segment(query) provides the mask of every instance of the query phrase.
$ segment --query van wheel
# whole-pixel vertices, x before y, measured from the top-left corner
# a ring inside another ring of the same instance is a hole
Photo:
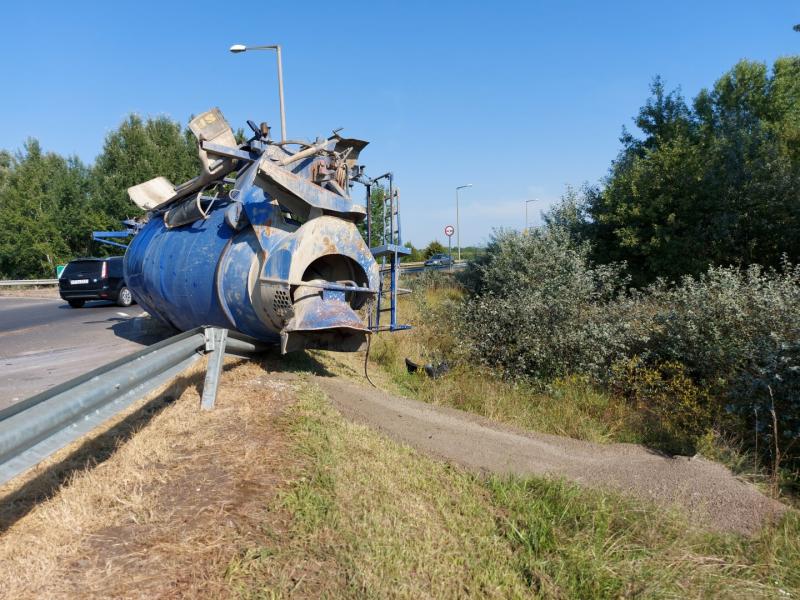
[[[81,308],[84,306],[85,302],[84,300],[68,300],[69,305],[73,308]]]
[[[118,295],[117,302],[118,306],[127,307],[131,305],[133,301],[132,295],[130,291],[127,287],[123,286],[120,290]]]

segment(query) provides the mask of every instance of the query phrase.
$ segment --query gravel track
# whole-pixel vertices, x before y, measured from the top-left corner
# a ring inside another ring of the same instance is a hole
[[[693,518],[716,530],[752,534],[758,531],[766,522],[779,516],[787,507],[761,493],[753,486],[736,478],[725,466],[697,457],[669,457],[635,444],[598,444],[557,436],[532,432],[497,423],[476,415],[391,395],[381,390],[330,377],[314,377],[315,381],[345,417],[377,429],[389,437],[429,454],[481,471],[502,474],[558,476],[589,486],[608,488],[629,493],[664,506],[678,506],[688,509]]]

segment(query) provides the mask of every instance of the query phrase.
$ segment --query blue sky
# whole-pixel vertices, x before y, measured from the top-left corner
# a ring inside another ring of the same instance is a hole
[[[799,1],[545,2],[237,2],[15,2],[4,5],[0,53],[4,58],[0,88],[0,148],[18,149],[29,136],[38,138],[46,149],[92,161],[102,147],[104,136],[129,113],[169,116],[185,123],[189,115],[218,105],[235,128],[248,119],[270,121],[279,131],[274,56],[265,52],[230,55],[230,44],[283,44],[287,130],[291,137],[313,138],[343,126],[345,134],[372,142],[360,157],[372,175],[392,169],[402,190],[404,238],[422,246],[432,239],[446,240],[442,228],[455,221],[455,186],[473,183],[461,196],[461,244],[484,243],[494,227],[524,227],[524,200],[539,198],[531,207],[531,223],[538,221],[538,211],[559,198],[567,184],[599,181],[619,149],[618,136],[647,97],[649,83],[656,73],[691,97],[742,58],[771,62],[781,55],[800,54],[800,34],[791,30],[800,20]]]

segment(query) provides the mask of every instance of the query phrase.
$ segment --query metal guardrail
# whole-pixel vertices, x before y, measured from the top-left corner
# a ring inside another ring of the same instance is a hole
[[[59,280],[57,279],[29,279],[25,280],[0,280],[0,286],[17,286],[22,287],[26,286],[49,285],[57,285]]]
[[[246,357],[265,350],[267,346],[237,333],[217,328],[199,328],[175,336],[108,364],[6,408],[0,411],[0,484],[8,481],[90,431],[136,401],[173,378],[200,359],[206,353],[216,353],[209,361],[203,392],[202,405],[204,409],[213,408],[224,353]]]
[[[462,261],[458,262],[454,262],[452,266],[448,265],[425,266],[423,262],[403,263],[400,264],[401,273],[414,273],[432,270],[445,271],[456,270],[460,270],[466,267],[468,261]]]

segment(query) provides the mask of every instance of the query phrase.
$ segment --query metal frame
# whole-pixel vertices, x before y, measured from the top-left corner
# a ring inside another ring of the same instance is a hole
[[[125,232],[96,231],[92,233],[92,241],[96,241],[111,246],[127,249],[128,245],[112,241],[106,238],[127,238],[133,234]]]
[[[112,241],[107,238],[127,238],[137,235],[144,225],[132,219],[128,219],[121,222],[127,227],[124,231],[93,231],[91,237],[92,241],[96,241],[108,245],[125,249],[128,249],[128,244],[124,244]]]
[[[388,172],[371,179],[362,173],[351,179],[364,185],[366,190],[367,236],[367,244],[375,258],[381,258],[379,286],[376,296],[375,312],[371,311],[368,317],[368,327],[372,332],[387,331],[398,331],[410,329],[412,326],[398,324],[397,300],[398,295],[411,292],[399,287],[399,276],[402,269],[400,261],[401,256],[410,254],[410,250],[402,245],[402,238],[400,220],[399,191],[395,188],[393,173]],[[385,178],[388,183],[388,192],[383,201],[380,245],[372,246],[374,241],[371,199],[372,187]],[[381,326],[381,315],[384,311],[390,313],[389,326]],[[389,298],[389,308],[383,308],[383,297],[388,294]],[[385,290],[384,277],[387,273],[389,277],[389,287]]]
[[[227,329],[213,327],[215,328],[207,328],[204,333],[205,337],[205,350],[209,355],[206,373],[201,400],[201,408],[204,410],[210,410],[214,408],[218,385],[223,365],[228,331]]]
[[[0,280],[0,286],[23,286],[54,285],[58,285],[59,281],[58,279],[31,279],[27,280]]]

